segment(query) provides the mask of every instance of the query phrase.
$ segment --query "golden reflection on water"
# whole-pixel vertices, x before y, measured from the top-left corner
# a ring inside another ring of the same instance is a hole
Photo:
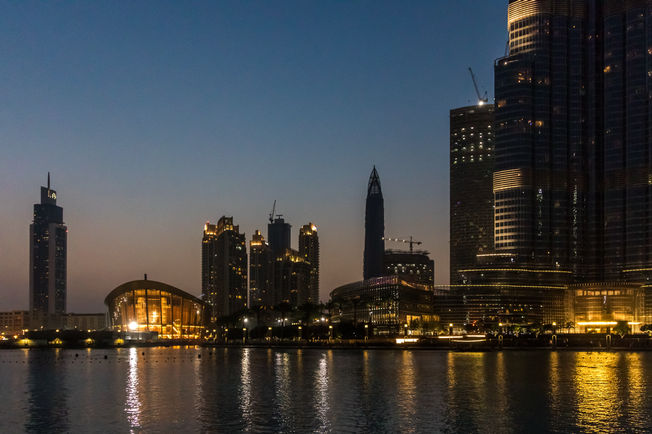
[[[624,354],[604,352],[600,353],[576,353],[572,381],[576,394],[578,427],[585,429],[603,430],[608,429],[613,420],[614,413],[619,405],[617,374],[617,366],[619,359]]]
[[[414,364],[414,355],[412,351],[402,351],[399,374],[397,379],[398,391],[398,396],[400,396],[401,410],[400,414],[402,426],[409,426],[411,421],[415,417],[418,404],[416,398],[416,393],[415,378],[416,376]]]
[[[130,431],[133,432],[140,429],[141,425],[140,417],[141,405],[139,393],[138,360],[138,349],[133,347],[129,351],[129,370],[126,385],[126,394],[125,411],[130,428]]]

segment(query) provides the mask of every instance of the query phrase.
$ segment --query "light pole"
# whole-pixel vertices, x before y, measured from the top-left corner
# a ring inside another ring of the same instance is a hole
[[[370,325],[366,324],[364,325],[365,331],[365,340],[368,340],[369,326]]]

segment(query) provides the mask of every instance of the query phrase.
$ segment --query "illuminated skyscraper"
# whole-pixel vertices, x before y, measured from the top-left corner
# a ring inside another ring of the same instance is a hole
[[[450,275],[451,283],[461,283],[462,279],[457,270],[476,267],[476,254],[482,254],[493,250],[493,194],[492,185],[494,150],[492,125],[494,108],[492,104],[481,104],[451,110],[450,115]]]
[[[271,249],[260,232],[256,230],[250,242],[250,250],[249,257],[250,261],[249,286],[249,306],[253,308],[257,306],[273,306],[274,302],[272,289],[273,287],[273,264],[274,258]]]
[[[33,222],[30,226],[30,275],[29,279],[30,291],[30,297],[29,304],[36,326],[52,327],[56,325],[53,318],[66,312],[67,284],[67,229],[63,221],[63,208],[56,205],[57,196],[56,191],[50,188],[50,176],[48,172],[48,180],[47,187],[41,187],[41,203],[34,206]]]
[[[204,232],[203,246],[203,264],[202,277],[204,282],[203,295],[204,299],[209,305],[211,321],[240,312],[247,307],[247,256],[245,235],[239,232],[239,226],[233,226],[233,217],[222,216],[218,221],[217,225],[206,224]]]
[[[364,279],[383,276],[384,272],[383,267],[383,260],[385,247],[384,242],[384,204],[380,182],[377,170],[374,166],[369,179],[365,212],[365,242],[363,272]]]
[[[316,225],[310,223],[301,227],[299,237],[299,253],[310,265],[310,273],[308,293],[312,302],[318,303],[319,299],[319,239]]]

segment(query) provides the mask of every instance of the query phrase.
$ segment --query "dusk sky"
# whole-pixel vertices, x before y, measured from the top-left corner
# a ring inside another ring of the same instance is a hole
[[[477,101],[467,67],[472,66],[483,89],[493,96],[493,61],[505,53],[507,0],[409,1],[300,1],[263,1],[3,2],[0,17],[0,203],[0,310],[28,309],[29,225],[49,170],[68,229],[68,312],[104,312],[104,297],[118,284],[148,276],[199,296],[201,292],[201,241],[204,222],[231,214],[249,239],[256,228],[267,234],[267,218],[273,203],[292,225],[292,247],[298,247],[298,227],[310,221],[318,225],[321,248],[321,298],[325,301],[333,287],[362,278],[364,202],[368,177],[374,163],[379,171],[385,202],[386,236],[421,240],[436,262],[436,284],[448,283],[449,171],[449,109]],[[388,243],[387,248],[405,248],[401,244]]]

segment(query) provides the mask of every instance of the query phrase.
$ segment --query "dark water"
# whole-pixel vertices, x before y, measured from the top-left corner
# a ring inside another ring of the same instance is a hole
[[[305,350],[155,348],[108,350],[0,350],[1,419],[0,432],[45,431],[78,432],[231,432],[235,431],[332,432],[368,431],[377,432],[650,432],[652,428],[652,353],[548,352],[544,351],[477,353],[383,350]]]

